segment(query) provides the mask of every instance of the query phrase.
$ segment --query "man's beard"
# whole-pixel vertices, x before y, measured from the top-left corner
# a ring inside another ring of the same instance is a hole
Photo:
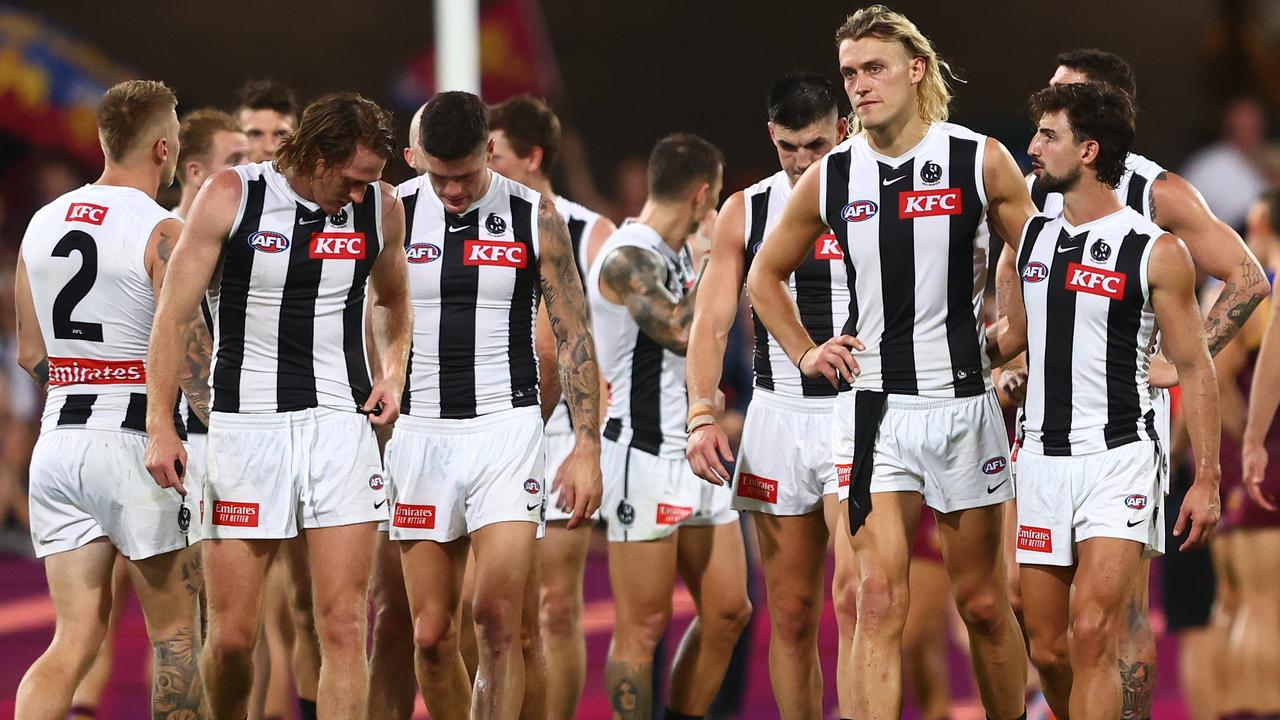
[[[1066,175],[1060,176],[1051,175],[1046,169],[1042,169],[1040,174],[1034,182],[1034,189],[1047,193],[1064,193],[1073,187],[1078,181],[1082,172],[1078,168]]]

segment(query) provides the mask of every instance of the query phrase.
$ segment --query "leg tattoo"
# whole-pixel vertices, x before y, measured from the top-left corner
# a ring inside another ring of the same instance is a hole
[[[648,720],[652,715],[652,669],[650,664],[631,665],[619,660],[606,664],[606,685],[612,710],[611,720]]]

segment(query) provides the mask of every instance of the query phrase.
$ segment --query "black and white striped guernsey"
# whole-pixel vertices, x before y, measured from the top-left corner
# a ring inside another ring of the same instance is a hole
[[[555,202],[556,208],[567,224],[575,260],[584,288],[587,269],[587,245],[600,215],[579,204],[562,197],[557,197]],[[546,434],[566,434],[572,432],[572,424],[567,402],[561,397],[546,424]]]
[[[1154,221],[1155,213],[1153,194],[1153,184],[1166,173],[1166,169],[1146,157],[1130,152],[1126,157],[1124,174],[1115,191],[1118,199],[1148,220]],[[1052,218],[1063,211],[1063,196],[1059,193],[1049,193],[1038,187],[1034,174],[1028,174],[1027,181],[1033,201],[1040,212]]]
[[[49,389],[43,412],[41,433],[65,426],[144,433],[146,429],[146,358],[155,307],[152,281],[146,267],[146,250],[151,233],[160,222],[173,216],[142,191],[123,186],[85,185],[59,197],[35,213],[27,229],[20,250],[29,282],[33,303],[49,361]]]
[[[1039,454],[1061,456],[1099,452],[1140,440],[1157,440],[1155,421],[1147,375],[1157,329],[1148,284],[1148,259],[1162,230],[1129,207],[1074,228],[1061,213],[1053,219],[1039,214],[1028,220],[1017,259],[1028,322],[1028,386],[1020,424],[1022,446]]]
[[[604,261],[613,251],[623,247],[634,247],[656,255],[664,269],[663,284],[675,299],[683,298],[695,279],[687,248],[675,252],[652,228],[640,222],[631,222],[614,232],[597,256],[588,273],[587,294],[598,360],[609,390],[609,405],[604,433],[605,438],[657,456],[683,460],[687,440],[684,428],[688,405],[685,382],[685,358],[666,349],[644,333],[625,306],[612,303],[600,292],[600,276]]]
[[[242,181],[242,205],[224,249],[215,320],[215,356],[212,369],[214,411],[233,413],[272,413],[322,407],[354,412],[367,401],[372,387],[365,347],[365,303],[367,279],[382,246],[382,199],[378,182],[370,186],[360,204],[349,203],[333,216],[326,215],[316,204],[299,197],[270,161],[233,168]]]
[[[397,188],[406,210],[406,251],[414,316],[414,334],[401,413],[424,418],[465,419],[513,408],[539,405],[538,371],[534,349],[534,321],[540,294],[538,212],[541,194],[492,171],[488,190],[463,214],[448,213],[424,175],[404,182]]]
[[[834,234],[827,232],[820,236],[813,250],[790,277],[789,288],[798,306],[802,324],[815,344],[822,344],[843,328],[848,318],[850,298],[843,253]],[[756,315],[753,308],[754,342],[753,365],[756,387],[784,395],[798,397],[832,397],[837,390],[823,377],[809,378],[802,375]],[[780,171],[742,191],[745,209],[745,258],[744,272],[749,270],[767,235],[781,215],[791,195],[792,187],[786,172]]]
[[[886,157],[871,148],[863,132],[841,143],[822,159],[820,213],[844,253],[850,299],[848,317],[841,332],[859,337],[867,351],[855,353],[861,369],[853,388],[932,397],[966,397],[980,395],[992,387],[981,316],[990,242],[986,219],[988,201],[982,177],[986,137],[951,123],[932,123],[921,142],[899,157]]]

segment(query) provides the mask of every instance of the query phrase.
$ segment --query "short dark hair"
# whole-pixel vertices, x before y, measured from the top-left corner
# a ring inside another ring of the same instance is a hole
[[[1062,66],[1084,73],[1090,81],[1108,84],[1117,88],[1129,95],[1132,101],[1136,102],[1137,92],[1135,73],[1129,63],[1117,54],[1098,49],[1075,49],[1060,53],[1055,59],[1056,66]]]
[[[191,158],[202,158],[212,150],[213,138],[220,132],[243,133],[243,129],[237,121],[228,114],[213,108],[203,108],[190,112],[182,118],[179,135],[180,143],[178,179],[180,183],[185,183],[185,171],[182,166]]]
[[[488,141],[489,131],[486,107],[479,97],[471,93],[460,91],[452,91],[437,94],[425,106],[420,123],[420,144],[425,153],[445,161],[457,160],[473,154]]]
[[[654,199],[662,201],[682,200],[693,184],[705,182],[713,182],[719,169],[725,164],[722,152],[712,144],[699,136],[688,133],[674,133],[660,140],[653,149],[648,160],[648,192]]]
[[[282,172],[288,170],[304,175],[312,173],[318,161],[323,159],[329,167],[344,165],[354,157],[358,147],[364,147],[389,160],[394,156],[394,132],[390,115],[375,103],[355,93],[343,92],[326,95],[314,101],[306,107],[297,129],[283,140],[276,156],[276,166]]]
[[[1091,139],[1100,145],[1095,167],[1098,180],[1113,189],[1118,187],[1125,171],[1125,161],[1135,136],[1135,112],[1131,97],[1118,88],[1107,83],[1090,82],[1057,85],[1044,88],[1031,96],[1029,105],[1032,122],[1038,122],[1044,114],[1061,111],[1065,113],[1076,143]]]
[[[266,109],[273,110],[282,115],[298,118],[298,104],[294,92],[280,81],[274,79],[248,80],[238,92],[237,112],[244,110],[259,110]]]
[[[543,175],[549,177],[554,170],[559,155],[561,140],[561,126],[557,116],[543,100],[524,94],[509,99],[491,108],[489,112],[488,123],[491,131],[502,131],[517,156],[527,158],[535,147],[541,148],[543,152],[541,171]]]
[[[837,112],[838,96],[834,84],[827,78],[818,74],[797,72],[785,75],[770,88],[767,99],[767,109],[770,122],[792,130],[804,128]]]
[[[123,160],[144,130],[159,120],[162,115],[175,109],[177,102],[176,96],[163,82],[147,80],[129,80],[114,85],[103,94],[96,112],[96,119],[101,145],[107,158],[116,162]]]

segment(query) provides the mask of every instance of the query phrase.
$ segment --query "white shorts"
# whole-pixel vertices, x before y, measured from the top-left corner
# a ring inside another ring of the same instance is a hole
[[[774,515],[805,515],[822,509],[823,495],[837,493],[837,477],[831,451],[832,405],[834,398],[795,398],[756,388],[746,414],[741,445],[734,474],[732,505],[734,509]]]
[[[469,419],[430,419],[401,416],[385,450],[392,507],[390,540],[428,540],[447,543],[493,523],[517,521],[541,525],[545,503],[543,476],[543,425],[537,406],[507,410]]]
[[[1170,489],[1168,484],[1170,476],[1171,458],[1170,454],[1171,440],[1171,394],[1168,389],[1151,388],[1152,406],[1155,413],[1155,420],[1154,424],[1161,451],[1161,459],[1162,465],[1160,470],[1163,481],[1162,494],[1167,495]]]
[[[192,544],[204,538],[204,519],[207,514],[204,493],[205,477],[206,473],[207,437],[206,433],[189,433],[186,445],[188,460],[183,480],[187,494],[188,504],[193,513],[188,536]]]
[[[138,433],[84,428],[67,428],[41,433],[31,457],[29,499],[31,536],[37,558],[72,550],[104,535],[127,559],[140,560],[184,548],[190,543],[179,518],[185,502],[175,489],[161,489],[146,469],[144,458],[147,437]],[[192,507],[187,505],[187,525],[193,525]]]
[[[561,465],[567,458],[573,449],[576,439],[574,433],[547,433],[544,438],[545,470],[544,474],[547,494],[546,523],[561,522],[568,522],[572,513],[559,509],[559,493],[554,487],[555,479]],[[598,520],[601,516],[598,508],[596,513],[592,516],[592,520]]]
[[[296,536],[301,528],[309,529],[379,521],[389,516],[382,467],[373,430],[365,415],[326,408],[313,408],[283,413],[212,413],[207,440],[205,482],[205,538],[282,539]]]
[[[1145,558],[1163,553],[1164,546],[1164,523],[1159,516],[1162,480],[1159,468],[1161,457],[1157,444],[1150,441],[1138,441],[1105,451],[1077,456],[1045,456],[1030,451],[1024,447],[1019,450],[1016,475],[1018,528],[1016,560],[1024,564],[1070,566],[1075,563],[1074,544],[1094,537],[1106,537],[1132,540],[1143,545]]]
[[[609,542],[634,542],[655,540],[668,536],[681,526],[709,526],[735,522],[739,514],[731,508],[731,492],[729,487],[712,485],[693,474],[685,458],[664,458],[605,439],[602,443],[601,463],[604,485],[603,513],[607,520]]]
[[[989,391],[983,395],[965,398],[933,398],[890,394],[876,438],[871,493],[913,491],[922,494],[926,505],[941,513],[1000,504],[1015,496],[1008,469],[1009,446],[1003,417],[995,391]],[[854,450],[854,392],[839,395],[835,405],[833,432],[833,449],[837,473],[840,477],[839,498],[843,501],[849,497],[848,482]]]

